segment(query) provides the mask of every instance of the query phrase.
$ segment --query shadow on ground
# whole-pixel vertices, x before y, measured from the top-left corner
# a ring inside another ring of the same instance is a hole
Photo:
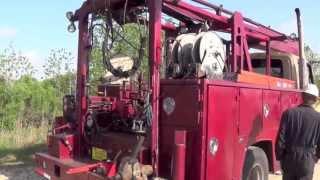
[[[33,165],[33,156],[35,152],[45,151],[46,147],[44,144],[34,144],[36,145],[31,145],[26,147],[17,149],[13,148],[14,149],[6,148],[1,148],[0,151],[0,166],[13,165]]]
[[[0,180],[43,180],[43,178],[39,176],[34,172],[34,168],[33,166],[19,165],[12,165],[8,166],[0,166]]]
[[[34,153],[44,151],[47,147],[43,144],[34,144],[36,145],[31,145],[26,147],[17,149],[13,148],[12,149],[8,148],[0,148],[0,180],[40,180],[43,178],[41,178],[35,174],[33,170],[34,168],[34,163],[33,159]]]

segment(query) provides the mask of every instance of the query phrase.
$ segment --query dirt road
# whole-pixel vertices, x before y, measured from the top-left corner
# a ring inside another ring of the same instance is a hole
[[[33,171],[33,167],[27,166],[0,166],[0,180],[43,180],[43,179],[36,175]],[[312,180],[320,180],[320,164],[318,164],[315,170],[314,179]],[[269,180],[282,180],[281,177],[281,175],[270,175],[269,178]]]
[[[36,175],[33,170],[33,167],[27,166],[0,166],[0,180],[43,180],[43,179]]]

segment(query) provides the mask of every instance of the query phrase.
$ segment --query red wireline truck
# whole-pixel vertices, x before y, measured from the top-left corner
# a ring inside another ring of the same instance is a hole
[[[36,153],[35,158],[37,165],[35,172],[48,179],[75,180],[125,179],[214,180],[267,180],[269,172],[279,171],[279,163],[275,160],[274,149],[275,140],[282,112],[299,104],[301,100],[301,90],[309,82],[313,81],[311,69],[304,59],[301,27],[298,36],[289,36],[246,18],[239,12],[232,12],[203,0],[196,0],[192,3],[179,0],[88,0],[74,13],[66,14],[71,24],[68,29],[73,32],[78,21],[79,35],[77,77],[77,87],[75,96],[67,95],[63,100],[64,117],[57,117],[53,129],[48,135],[48,152]],[[96,21],[101,22],[106,34],[102,43],[103,61],[107,70],[117,77],[125,78],[136,76],[142,59],[147,56],[149,77],[145,78],[141,76],[119,84],[101,83],[97,88],[97,93],[93,95],[88,94],[89,82],[90,53],[93,47],[93,34]],[[110,54],[114,53],[112,46],[118,40],[114,36],[124,40],[123,32],[118,27],[132,22],[145,29],[138,39],[140,45],[136,47],[137,57],[132,57],[133,67],[126,71],[120,68],[115,68]],[[298,21],[301,15],[297,9]]]

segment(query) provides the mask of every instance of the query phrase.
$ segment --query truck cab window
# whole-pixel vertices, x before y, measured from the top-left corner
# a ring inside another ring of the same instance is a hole
[[[272,59],[271,62],[271,76],[280,78],[284,78],[283,67],[282,61],[279,59]],[[266,74],[266,60],[264,59],[252,59],[252,67],[254,72],[261,74]]]

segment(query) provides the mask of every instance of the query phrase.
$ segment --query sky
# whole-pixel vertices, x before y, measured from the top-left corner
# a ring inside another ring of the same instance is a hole
[[[0,13],[0,51],[12,45],[16,49],[29,58],[31,62],[41,75],[41,68],[51,49],[64,48],[72,52],[76,57],[77,43],[77,33],[70,34],[67,31],[68,22],[65,16],[67,11],[73,11],[81,6],[83,0],[27,0],[12,0],[1,2]],[[240,0],[236,1],[232,0],[211,0],[209,1],[218,5],[223,4],[224,8],[234,11],[239,11],[245,16],[265,25],[269,26],[285,33],[290,34],[296,31],[296,22],[294,10],[298,6],[301,10],[304,23],[305,41],[315,51],[320,53],[320,24],[318,15],[320,8],[320,1],[306,0],[303,1],[299,0],[270,0],[266,1]]]
[[[83,1],[81,0],[53,0],[55,1],[47,0],[12,0],[1,2],[0,11],[0,51],[2,51],[10,46],[12,46],[23,55],[28,57],[33,65],[37,70],[37,77],[41,76],[42,72],[42,66],[44,65],[46,57],[49,55],[51,49],[64,48],[76,55],[77,43],[77,33],[70,34],[67,30],[68,22],[65,15],[67,11],[73,11],[80,7]]]

